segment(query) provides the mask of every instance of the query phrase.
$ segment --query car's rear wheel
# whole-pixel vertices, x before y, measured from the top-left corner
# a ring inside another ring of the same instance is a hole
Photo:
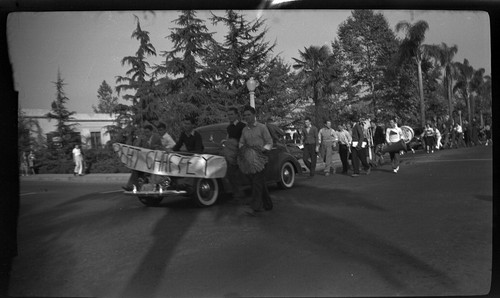
[[[192,196],[193,200],[197,206],[202,207],[206,207],[211,206],[215,204],[218,198],[220,190],[219,185],[217,180],[213,178],[196,178],[194,184],[194,188]]]
[[[286,161],[281,165],[280,170],[280,179],[278,183],[278,186],[283,189],[287,189],[292,188],[295,181],[295,170],[293,165],[290,161]]]
[[[162,197],[146,196],[140,196],[138,197],[140,201],[140,202],[147,206],[154,206],[152,207],[159,206],[163,198]]]

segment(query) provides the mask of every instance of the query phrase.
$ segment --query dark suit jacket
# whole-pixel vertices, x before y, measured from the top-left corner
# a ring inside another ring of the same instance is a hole
[[[311,126],[311,127],[308,134],[306,129],[305,126],[302,130],[304,144],[313,144],[317,146],[319,141],[318,140],[318,130],[315,126]]]
[[[358,146],[357,144],[356,148],[361,148],[361,143],[364,141],[366,141],[364,137],[363,129],[364,128],[360,126],[359,123],[356,123],[353,128],[352,131],[352,141],[354,142],[358,142]]]

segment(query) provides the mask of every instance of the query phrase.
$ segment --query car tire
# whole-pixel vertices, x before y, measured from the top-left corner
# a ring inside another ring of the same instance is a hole
[[[138,197],[138,198],[140,202],[147,206],[154,207],[159,206],[163,198],[162,197],[144,196],[143,196]]]
[[[193,188],[192,198],[196,205],[200,207],[207,207],[211,206],[215,204],[218,198],[220,191],[219,182],[214,178],[196,178],[194,182],[194,190]]]
[[[288,189],[292,188],[295,181],[295,170],[293,165],[290,161],[286,161],[281,165],[280,169],[278,186],[283,189]]]

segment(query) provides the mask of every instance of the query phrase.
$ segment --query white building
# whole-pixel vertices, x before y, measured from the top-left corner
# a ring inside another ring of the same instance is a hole
[[[75,132],[80,133],[82,148],[100,148],[109,141],[111,137],[107,130],[107,126],[115,124],[116,115],[112,115],[103,113],[93,113],[89,114],[83,113],[77,113],[71,116],[73,119],[68,121],[68,124],[77,124],[74,126]],[[50,111],[45,109],[21,109],[25,117],[34,120],[36,120],[39,125],[41,132],[31,132],[35,135],[41,135],[47,138],[47,134],[56,130],[57,121],[55,119],[51,119],[46,116]]]

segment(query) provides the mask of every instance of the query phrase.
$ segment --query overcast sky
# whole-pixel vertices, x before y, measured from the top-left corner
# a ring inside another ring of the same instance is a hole
[[[136,25],[134,15],[139,17],[142,29],[149,32],[151,41],[158,54],[163,51],[172,49],[172,45],[167,37],[170,33],[169,29],[178,26],[172,22],[180,13],[176,11],[137,12],[127,11],[123,12],[17,12],[9,15],[7,25],[7,34],[10,58],[13,68],[15,89],[19,92],[19,104],[21,108],[49,109],[56,92],[54,84],[59,69],[66,85],[64,89],[69,101],[66,107],[71,111],[86,113],[92,112],[92,104],[97,105],[97,90],[104,79],[114,88],[117,75],[124,76],[129,66],[121,66],[121,59],[126,56],[133,56],[138,48],[138,41],[130,37]],[[448,46],[457,45],[458,51],[454,60],[462,63],[465,57],[475,69],[484,68],[487,74],[491,74],[490,20],[487,13],[476,11],[421,11],[391,10],[382,12],[386,17],[392,30],[399,21],[413,22],[424,19],[429,25],[425,40],[426,44],[439,44],[444,41]],[[298,51],[312,45],[330,45],[335,38],[339,25],[351,15],[351,10],[268,10],[260,11],[242,11],[249,21],[261,15],[265,18],[268,29],[267,40],[277,42],[275,54],[281,53],[286,62],[292,64],[292,57],[299,58]],[[197,18],[207,20],[206,26],[213,32],[217,32],[215,39],[222,42],[225,27],[212,27],[208,19],[209,11],[197,11]],[[148,58],[148,62],[152,65],[161,63],[159,56]],[[217,15],[223,15],[224,11],[212,11]]]

